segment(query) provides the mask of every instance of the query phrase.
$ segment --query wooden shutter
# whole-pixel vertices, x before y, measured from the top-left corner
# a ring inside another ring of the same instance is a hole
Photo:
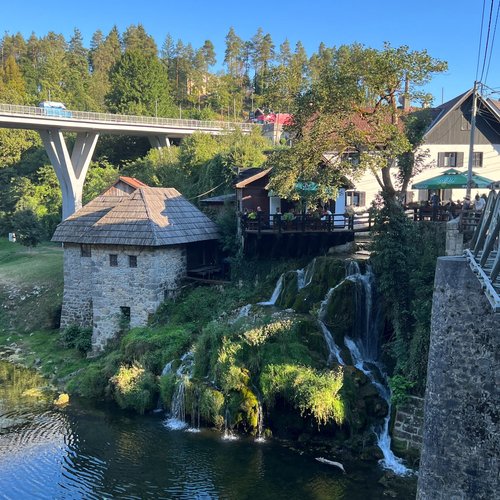
[[[362,207],[366,205],[366,193],[364,192],[359,192],[359,205]]]
[[[437,166],[439,167],[443,167],[444,165],[444,153],[438,153],[438,159]]]
[[[462,152],[457,152],[456,155],[457,160],[456,161],[456,167],[459,168],[463,167],[464,163],[464,153]]]

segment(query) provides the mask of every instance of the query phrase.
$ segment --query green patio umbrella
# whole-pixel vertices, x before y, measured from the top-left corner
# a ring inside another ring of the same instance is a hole
[[[417,190],[424,189],[467,189],[467,179],[468,181],[467,171],[461,172],[452,168],[447,170],[438,176],[413,184],[412,188]],[[480,176],[473,172],[472,175],[472,188],[488,188],[492,181],[490,179]]]

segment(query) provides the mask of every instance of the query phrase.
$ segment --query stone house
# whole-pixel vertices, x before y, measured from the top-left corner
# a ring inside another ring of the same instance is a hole
[[[52,241],[64,243],[64,291],[61,321],[61,328],[74,324],[93,327],[92,345],[94,350],[99,350],[125,326],[134,327],[143,326],[165,298],[175,293],[189,268],[198,266],[215,257],[218,235],[217,226],[173,188],[154,188],[146,186],[132,178],[121,178],[114,186],[93,200],[62,222],[56,229]]]

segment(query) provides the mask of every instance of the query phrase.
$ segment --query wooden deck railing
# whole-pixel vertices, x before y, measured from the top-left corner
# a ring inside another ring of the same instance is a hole
[[[477,223],[477,226],[470,244],[470,249],[466,250],[465,254],[473,271],[478,278],[495,312],[500,312],[500,257],[499,244],[500,222],[500,193],[496,193],[492,191],[489,195],[486,205],[480,218]]]
[[[286,233],[309,232],[330,232],[344,230],[358,232],[369,231],[373,228],[374,218],[371,212],[356,213],[352,215],[340,214],[333,214],[320,217],[308,214],[303,214],[295,215],[292,219],[285,215],[281,214],[266,214],[261,212],[257,212],[254,217],[250,216],[241,216],[243,230],[247,232],[268,233]]]

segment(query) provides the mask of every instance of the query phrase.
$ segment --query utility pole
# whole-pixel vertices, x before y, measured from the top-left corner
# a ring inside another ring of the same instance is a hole
[[[476,123],[477,105],[477,91],[478,83],[476,80],[474,83],[472,98],[471,128],[470,133],[469,155],[468,164],[467,185],[466,194],[470,199],[472,188],[472,173],[474,154],[474,139]]]

